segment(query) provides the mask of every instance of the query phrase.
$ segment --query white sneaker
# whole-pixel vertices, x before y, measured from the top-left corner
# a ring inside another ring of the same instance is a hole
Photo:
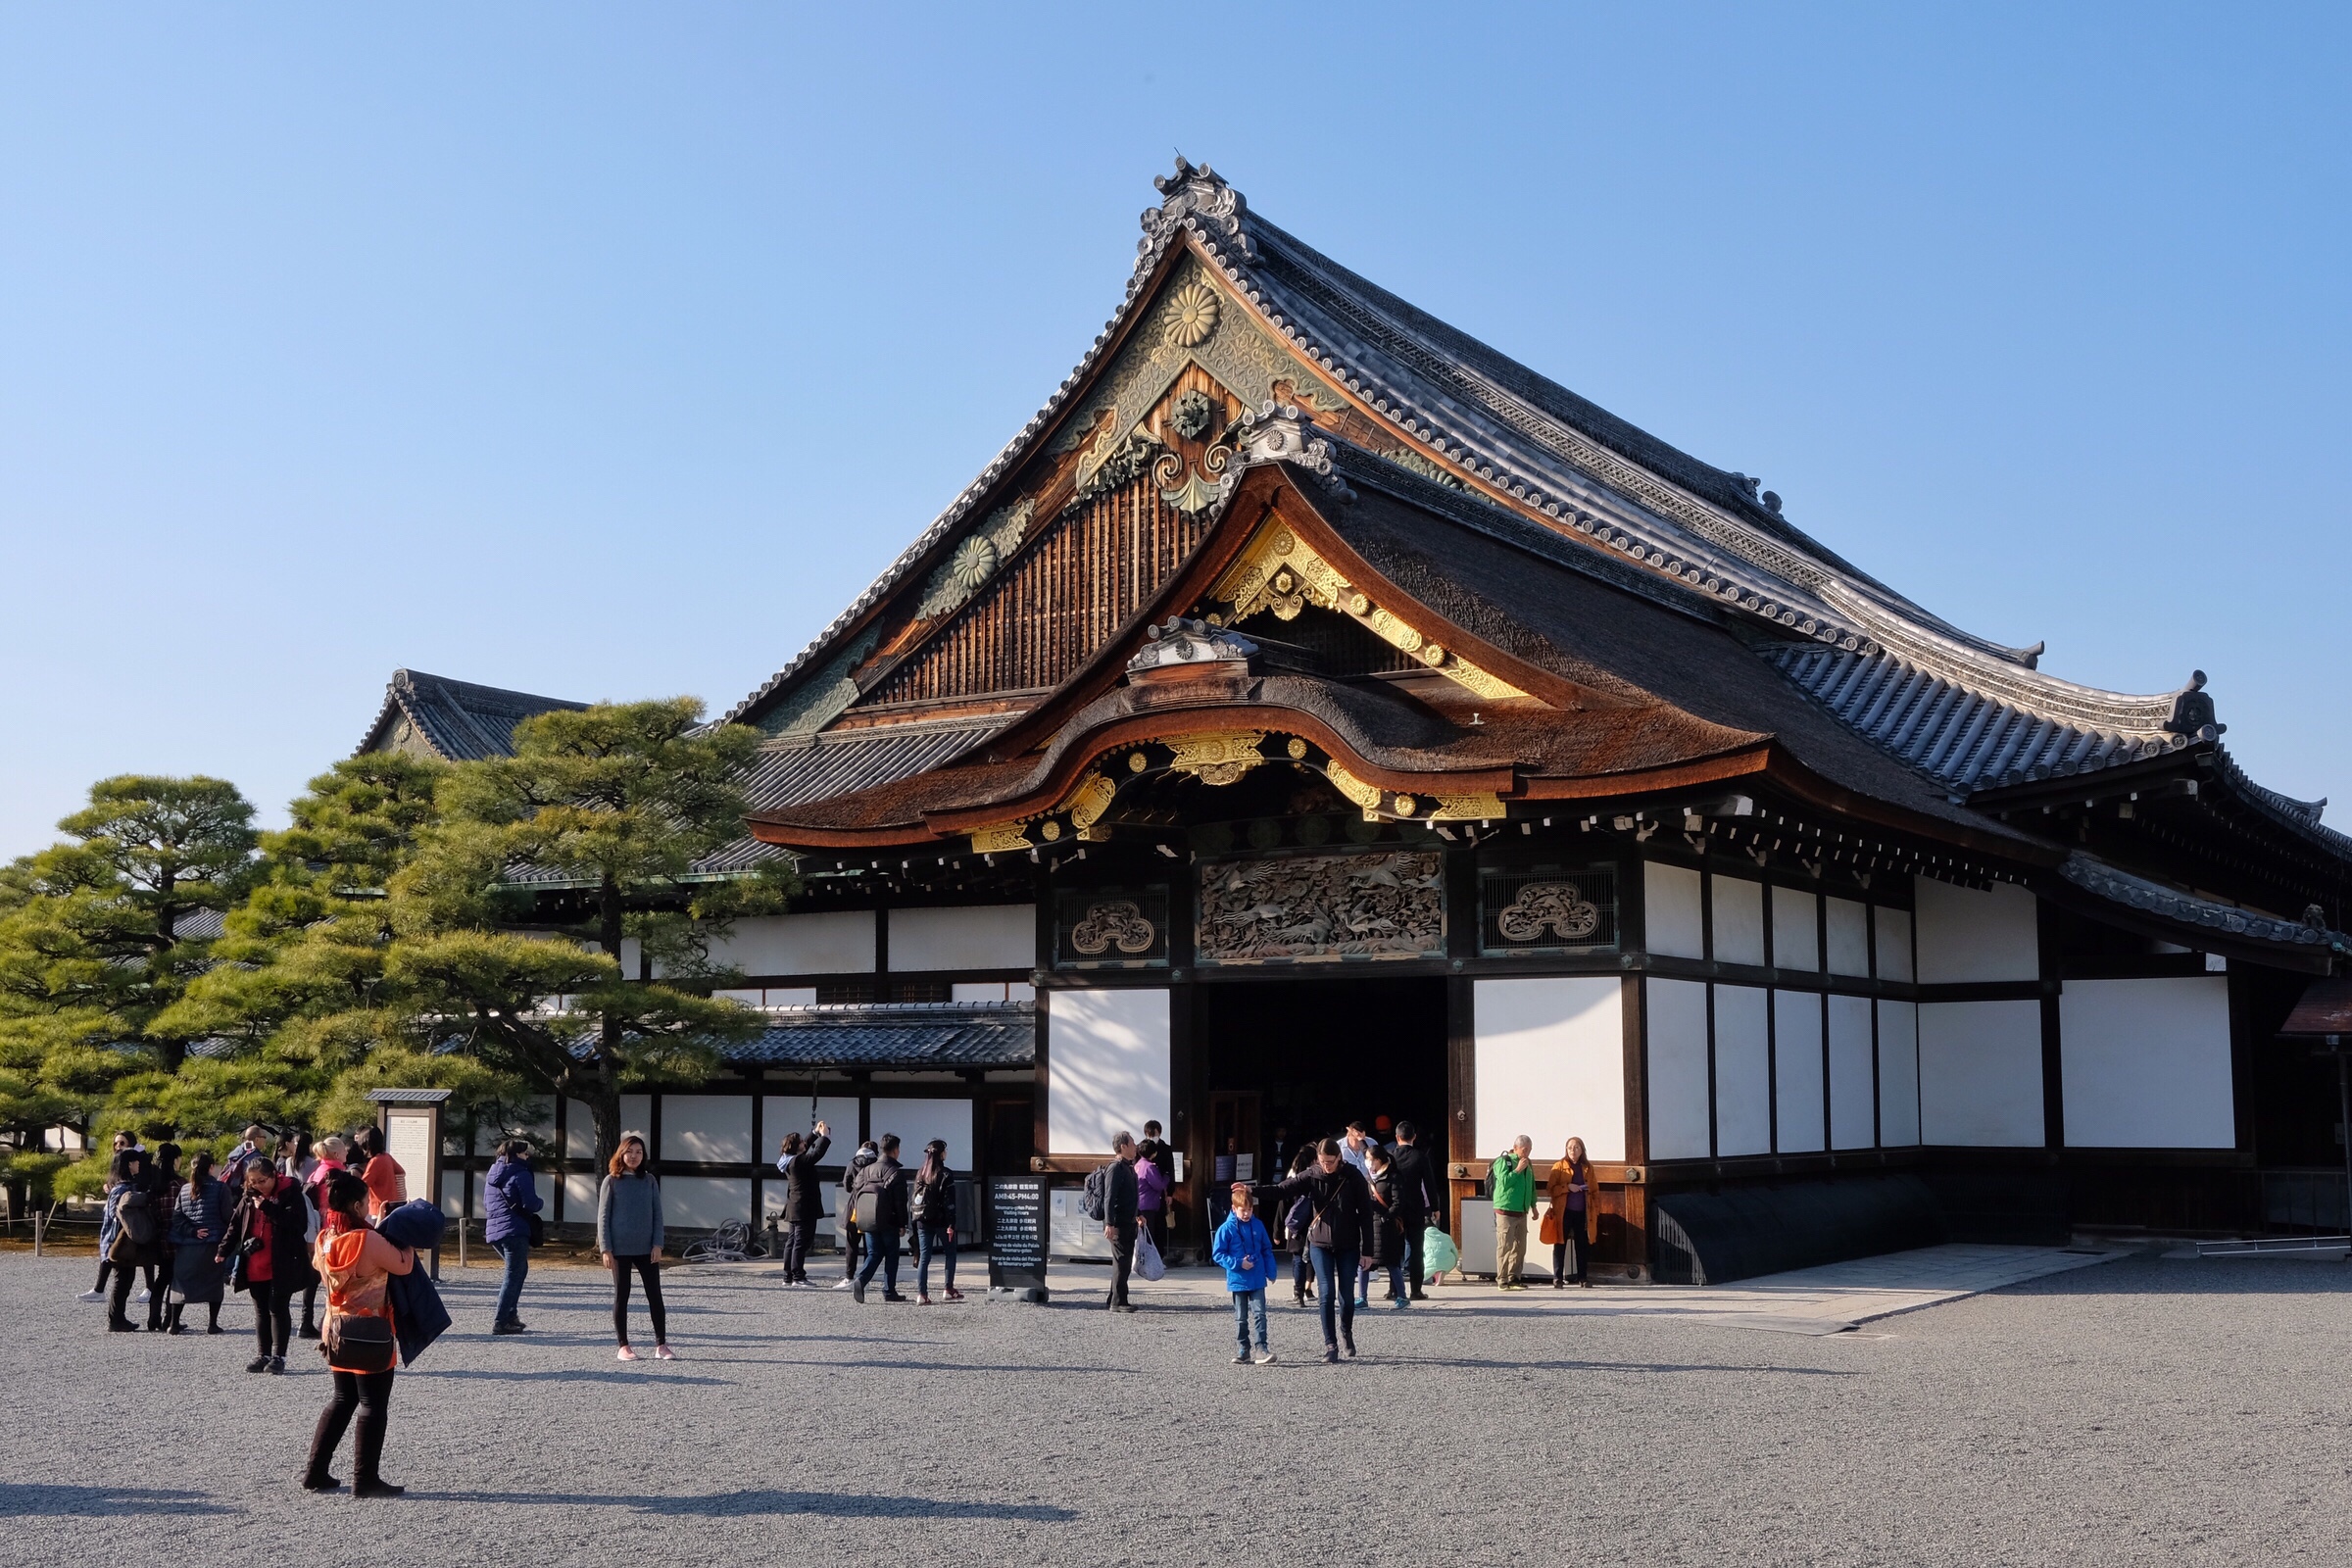
[[[148,1289],[140,1289],[133,1298],[134,1302],[143,1304],[149,1300],[151,1293]]]
[[[93,1290],[78,1294],[75,1299],[86,1302],[101,1302],[107,1299],[107,1295],[104,1291]]]
[[[1264,1350],[1257,1353],[1254,1359],[1255,1364],[1260,1365],[1274,1364],[1277,1359],[1275,1353],[1268,1350]]]
[[[631,1347],[623,1346],[616,1350],[616,1359],[625,1362],[635,1362],[640,1358]]]
[[[854,1288],[855,1283],[854,1279],[844,1279],[831,1288],[836,1291],[849,1290]]]

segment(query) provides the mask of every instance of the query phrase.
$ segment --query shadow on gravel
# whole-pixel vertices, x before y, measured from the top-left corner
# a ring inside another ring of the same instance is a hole
[[[434,1378],[551,1383],[578,1382],[606,1384],[673,1384],[733,1387],[732,1380],[686,1375],[576,1368],[540,1370],[519,1370],[466,1369],[427,1370],[420,1374]]]
[[[1712,1373],[1760,1374],[1798,1377],[1852,1377],[1860,1374],[1849,1370],[1736,1364],[1696,1364],[1420,1356],[1378,1353],[1362,1358],[1363,1365],[1408,1365],[1505,1371],[1554,1370],[1578,1372],[1681,1373]]]
[[[857,1517],[969,1518],[1057,1522],[1077,1519],[1075,1510],[1048,1504],[997,1503],[921,1496],[751,1490],[695,1496],[665,1496],[535,1492],[514,1494],[475,1492],[436,1492],[412,1489],[407,1495],[411,1500],[514,1505],[616,1506],[647,1514],[709,1517],[794,1514]]]
[[[0,1483],[0,1518],[58,1517],[111,1517],[151,1510],[196,1515],[228,1515],[242,1511],[210,1501],[204,1494],[189,1491],[138,1488]]]

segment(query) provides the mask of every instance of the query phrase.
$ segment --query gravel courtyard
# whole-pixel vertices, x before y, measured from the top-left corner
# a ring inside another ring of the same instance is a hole
[[[614,1362],[600,1278],[553,1269],[533,1278],[525,1339],[487,1337],[493,1276],[477,1270],[446,1290],[461,1326],[398,1382],[385,1472],[412,1490],[394,1503],[311,1498],[292,1485],[327,1380],[307,1343],[282,1378],[248,1376],[249,1309],[232,1298],[221,1339],[104,1335],[102,1307],[75,1302],[88,1263],[0,1256],[8,1416],[0,1429],[0,1562],[374,1561],[396,1527],[399,1563],[1223,1563],[1503,1562],[1998,1564],[2344,1562],[2352,1533],[2352,1386],[2340,1363],[2352,1334],[2352,1268],[2325,1262],[2125,1260],[1817,1338],[1650,1318],[1564,1319],[1495,1306],[1360,1320],[1361,1362],[1325,1367],[1308,1314],[1276,1310],[1274,1367],[1234,1367],[1228,1314],[1189,1307],[1111,1317],[1069,1297],[1053,1305],[854,1306],[843,1293],[787,1293],[761,1278],[668,1275],[675,1365]]]

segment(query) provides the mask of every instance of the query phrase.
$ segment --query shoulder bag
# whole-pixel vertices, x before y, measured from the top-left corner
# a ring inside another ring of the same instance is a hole
[[[393,1370],[396,1348],[391,1324],[385,1319],[371,1314],[330,1313],[319,1348],[331,1367],[368,1375]]]

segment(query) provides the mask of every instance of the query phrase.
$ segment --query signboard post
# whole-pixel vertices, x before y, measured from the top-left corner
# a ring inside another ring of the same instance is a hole
[[[378,1105],[379,1127],[384,1136],[386,1152],[405,1172],[411,1200],[421,1197],[441,1206],[441,1118],[444,1104],[452,1091],[431,1089],[382,1089],[369,1092],[368,1099]],[[440,1248],[431,1250],[430,1275],[437,1282],[440,1278]]]
[[[991,1232],[989,1257],[990,1289],[1016,1292],[1023,1300],[1041,1303],[1049,1299],[1046,1279],[1049,1233],[1047,1180],[1042,1176],[1010,1176],[990,1178]]]

